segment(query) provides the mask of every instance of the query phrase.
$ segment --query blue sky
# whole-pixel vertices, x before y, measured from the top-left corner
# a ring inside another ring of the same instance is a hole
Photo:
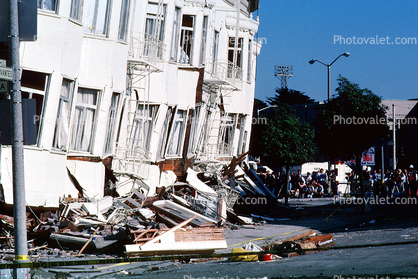
[[[264,101],[275,94],[275,89],[282,84],[274,75],[274,65],[294,66],[294,76],[288,80],[289,88],[304,92],[310,97],[318,101],[324,101],[327,97],[327,67],[318,63],[312,65],[307,62],[313,58],[330,64],[340,53],[349,52],[351,57],[341,57],[331,66],[331,95],[335,92],[339,74],[360,85],[361,88],[367,88],[385,99],[405,99],[418,98],[418,1],[414,0],[389,1],[383,0],[286,0],[261,0],[258,13],[260,20],[258,37],[264,41],[257,64],[257,76],[255,97]],[[371,44],[376,35],[379,40],[383,40],[386,44]],[[346,39],[345,45],[336,40],[336,36]],[[408,45],[407,38],[412,38]]]

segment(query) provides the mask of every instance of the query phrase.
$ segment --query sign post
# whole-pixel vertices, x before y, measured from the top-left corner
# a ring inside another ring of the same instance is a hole
[[[19,49],[20,45],[19,32],[18,0],[9,0],[10,51],[12,88],[11,93],[12,139],[12,162],[13,184],[13,208],[15,231],[15,263],[29,262],[27,243],[26,218],[25,184],[24,177],[23,142],[22,98],[21,93],[20,66]],[[24,268],[16,268],[13,272],[13,278],[26,278],[29,270]],[[5,71],[0,75],[9,77],[10,71],[6,68],[1,68],[0,72]]]

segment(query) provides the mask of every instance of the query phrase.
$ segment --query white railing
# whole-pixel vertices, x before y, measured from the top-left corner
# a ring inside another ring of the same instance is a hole
[[[242,85],[243,75],[243,70],[239,67],[228,60],[223,61],[215,61],[217,62],[210,61],[206,63],[205,70],[205,80],[209,81],[213,81],[226,82],[240,89]]]
[[[216,160],[222,158],[228,158],[233,156],[233,146],[224,142],[220,142],[216,144],[207,144],[204,148],[203,150],[198,150],[197,153],[197,158],[200,160]]]
[[[154,66],[158,66],[158,63],[162,62],[164,58],[166,49],[166,45],[161,41],[153,35],[141,33],[136,33],[131,36],[129,50],[128,58],[134,60],[142,61]]]
[[[151,159],[151,153],[147,150],[142,147],[130,144],[123,143],[117,142],[115,152],[116,158],[114,166],[115,171],[123,172],[127,172],[138,173],[141,166],[145,161]]]

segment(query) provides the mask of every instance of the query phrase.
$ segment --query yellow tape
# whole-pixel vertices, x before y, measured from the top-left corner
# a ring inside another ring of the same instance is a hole
[[[29,256],[27,255],[15,255],[15,260],[21,261],[25,260],[25,261],[29,260]]]
[[[99,270],[109,268],[118,266],[127,265],[131,263],[129,262],[121,262],[123,263],[119,263],[112,265],[108,266],[104,266],[97,269]]]
[[[258,238],[257,238],[250,240],[235,244],[229,245],[228,248],[231,247],[235,246],[240,245],[251,242],[265,239],[272,238],[280,236],[288,235],[294,233],[299,232],[305,230],[309,230],[305,228],[294,231],[285,233],[277,235],[264,237]]]

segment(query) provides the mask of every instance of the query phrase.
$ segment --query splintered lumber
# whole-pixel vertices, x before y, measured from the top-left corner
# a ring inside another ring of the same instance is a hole
[[[93,234],[91,236],[88,240],[80,250],[77,255],[78,256],[80,256],[85,249],[92,240],[94,236],[95,236],[99,229],[99,227],[97,227]]]
[[[150,240],[142,245],[141,248],[154,243],[158,241],[162,238],[167,236],[168,234],[172,233],[186,225],[190,223],[193,219],[197,217],[197,215],[194,215],[194,216],[181,223],[174,227],[170,229],[166,232],[165,233],[158,236]]]
[[[225,170],[223,171],[222,176],[222,181],[226,180],[232,173],[235,173],[235,169],[238,164],[243,160],[244,160],[247,155],[248,155],[249,151],[243,153],[237,157],[234,156],[231,161],[231,162]]]

